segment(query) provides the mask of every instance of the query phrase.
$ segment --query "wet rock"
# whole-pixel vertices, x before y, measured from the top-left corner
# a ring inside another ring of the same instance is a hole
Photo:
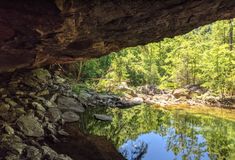
[[[26,136],[39,137],[43,136],[44,135],[44,131],[41,124],[38,121],[34,116],[30,115],[25,115],[21,116],[17,121],[17,124],[20,129]]]
[[[58,107],[62,110],[66,110],[75,112],[80,113],[85,111],[85,109],[82,105],[82,104],[77,101],[76,99],[69,97],[62,96],[58,98]]]
[[[63,112],[62,117],[65,122],[75,122],[79,120],[80,119],[79,115],[78,115],[75,113],[71,111],[68,111],[64,113]]]
[[[26,158],[33,160],[41,160],[42,156],[42,154],[39,149],[33,146],[27,146],[25,150],[26,150]]]
[[[112,121],[112,117],[107,115],[99,114],[94,114],[94,117],[99,120],[106,121]]]

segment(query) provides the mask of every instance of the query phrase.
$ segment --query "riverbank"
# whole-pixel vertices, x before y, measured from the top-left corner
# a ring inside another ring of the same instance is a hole
[[[96,137],[83,134],[79,131],[79,126],[74,129],[68,129],[70,125],[79,122],[82,115],[86,110],[88,104],[73,93],[70,85],[61,77],[56,72],[52,73],[45,69],[37,69],[31,71],[2,75],[0,79],[0,153],[0,159],[9,160],[17,160],[26,159],[39,160],[43,159],[54,160],[68,160],[93,159],[110,159],[110,157],[115,156],[121,159],[122,157],[116,150],[111,143],[104,138]],[[110,149],[107,151],[100,149],[103,147]]]
[[[92,136],[81,132],[78,124],[88,109],[95,107],[107,108],[107,107],[124,109],[144,103],[159,106],[178,104],[192,101],[192,99],[178,97],[171,97],[175,95],[167,92],[154,94],[138,93],[131,94],[127,92],[124,96],[118,96],[113,94],[99,93],[89,90],[82,90],[77,94],[73,92],[71,85],[67,80],[65,76],[63,79],[58,72],[49,72],[48,70],[39,68],[31,71],[2,75],[0,79],[0,155],[1,159],[11,160],[28,159],[38,160],[43,159],[73,160],[92,159],[109,159],[114,156],[122,160],[122,156],[118,152],[110,141],[107,141],[105,137]],[[104,121],[112,121],[113,117],[106,115],[94,113],[92,118]]]
[[[110,93],[98,93],[94,91],[87,89],[79,91],[79,97],[83,99],[84,101],[88,102],[89,106],[104,106],[115,107],[126,108],[137,105],[144,104],[151,105],[155,105],[163,107],[168,106],[182,105],[189,106],[201,106],[216,107],[230,109],[235,109],[235,97],[230,96],[230,97],[223,98],[216,96],[212,93],[201,87],[196,85],[189,86],[184,88],[180,88],[173,90],[172,89],[164,90],[157,89],[153,86],[148,86],[148,85],[135,88],[131,88],[126,85],[121,85],[114,91],[122,94],[117,95]]]

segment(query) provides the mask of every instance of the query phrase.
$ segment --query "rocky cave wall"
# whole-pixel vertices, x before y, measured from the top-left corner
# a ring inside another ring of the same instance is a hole
[[[70,63],[82,59],[97,57],[108,54],[113,51],[117,51],[122,48],[144,44],[159,41],[165,37],[171,37],[188,32],[194,28],[210,23],[216,20],[227,19],[235,17],[235,0],[138,0],[96,0],[92,1],[84,0],[10,0],[0,0],[0,72],[6,72],[13,71],[20,68],[31,68],[44,65],[58,63]]]

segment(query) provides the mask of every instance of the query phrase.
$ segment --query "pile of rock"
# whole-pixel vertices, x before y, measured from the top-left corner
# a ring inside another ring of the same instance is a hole
[[[48,146],[46,142],[48,140],[56,142],[60,141],[58,137],[64,136],[68,136],[68,133],[63,130],[62,128],[65,123],[75,122],[79,120],[79,114],[85,111],[85,105],[72,91],[68,85],[62,84],[65,80],[56,75],[51,75],[46,69],[37,69],[30,72],[22,73],[15,73],[14,75],[8,76],[5,80],[0,82],[0,158],[8,160],[30,159],[35,160],[43,159],[70,160],[71,158],[66,155],[56,153],[53,149]]]
[[[140,102],[133,98],[134,99],[127,99],[126,97],[122,97],[112,94],[108,94],[100,93],[89,91],[84,90],[80,92],[79,97],[80,98],[85,102],[86,102],[88,106],[94,106],[107,107],[115,107],[124,108],[129,107],[140,104],[144,101],[142,101]]]

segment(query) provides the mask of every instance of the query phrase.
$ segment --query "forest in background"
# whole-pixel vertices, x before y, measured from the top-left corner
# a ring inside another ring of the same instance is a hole
[[[171,89],[183,87],[189,85],[200,85],[219,95],[234,95],[235,91],[235,70],[234,25],[234,19],[229,20],[219,21],[212,24],[198,28],[184,35],[177,36],[173,38],[166,38],[160,42],[156,43],[152,43],[147,45],[127,48],[115,53],[96,59],[85,61],[81,61],[68,67],[72,76],[76,76],[77,81],[85,83],[86,85],[93,86],[96,90],[103,91],[112,91],[112,89],[124,82],[133,87],[148,85],[154,85],[161,89]]]

